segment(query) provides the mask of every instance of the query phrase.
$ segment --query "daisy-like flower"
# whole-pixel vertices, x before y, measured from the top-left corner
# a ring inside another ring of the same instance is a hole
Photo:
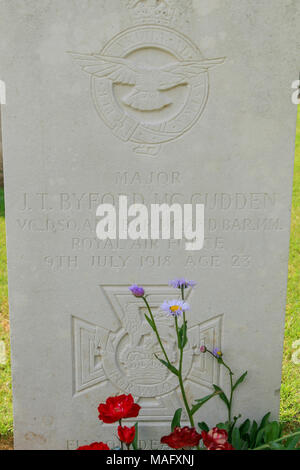
[[[190,308],[189,304],[181,300],[172,300],[166,301],[161,305],[161,309],[166,312],[169,316],[182,316],[184,311],[186,311],[190,309]]]
[[[184,278],[179,278],[177,279],[176,279],[169,281],[169,285],[175,288],[181,289],[182,287],[185,288],[191,287],[192,288],[196,286],[196,282],[194,281],[189,281]]]
[[[217,358],[221,358],[223,355],[222,351],[218,348],[214,348],[213,353],[213,355]]]

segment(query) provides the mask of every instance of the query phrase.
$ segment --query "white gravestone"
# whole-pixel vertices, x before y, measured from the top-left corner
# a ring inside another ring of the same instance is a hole
[[[258,420],[267,410],[278,416],[288,256],[296,107],[292,102],[292,84],[299,74],[299,2],[290,0],[271,1],[227,0],[0,0],[0,79],[6,84],[6,105],[2,106],[13,374],[15,439],[16,449],[72,449],[83,443],[102,440],[117,445],[112,426],[100,424],[96,407],[110,395],[130,392],[143,408],[139,418],[141,448],[160,448],[160,437],[168,430],[174,410],[182,405],[175,378],[152,357],[158,346],[143,317],[144,305],[127,290],[134,281],[147,287],[148,299],[157,317],[166,347],[176,363],[175,344],[172,322],[160,313],[159,305],[176,294],[167,280],[182,275],[199,283],[189,296],[189,343],[185,353],[185,382],[189,401],[208,394],[213,383],[227,387],[226,376],[211,358],[198,352],[201,344],[222,348],[237,375],[248,369],[248,379],[242,386],[233,411]],[[129,240],[102,241],[96,238],[96,207],[103,202],[117,205],[119,195],[127,195],[129,203],[205,204],[205,243],[202,251],[186,252],[183,240]],[[221,400],[215,399],[204,407],[198,417],[213,425],[227,417]]]

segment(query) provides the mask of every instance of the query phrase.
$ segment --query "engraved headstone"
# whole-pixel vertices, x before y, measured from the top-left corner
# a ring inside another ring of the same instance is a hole
[[[268,409],[276,416],[279,408],[288,253],[296,107],[291,100],[291,85],[299,73],[299,1],[281,0],[271,9],[269,0],[257,2],[226,0],[0,0],[0,79],[6,83],[6,105],[2,106],[3,143],[6,197],[14,402],[15,444],[18,449],[74,449],[81,443],[102,440],[116,446],[111,427],[98,422],[97,406],[113,393],[131,393],[143,408],[139,418],[141,448],[160,448],[160,436],[169,429],[172,413],[182,404],[175,378],[153,358],[158,346],[144,318],[144,305],[127,290],[134,281],[146,286],[149,302],[155,313],[164,342],[175,364],[175,339],[170,320],[159,311],[162,302],[175,296],[167,280],[183,275],[198,282],[198,287],[190,292],[189,341],[185,354],[185,382],[190,401],[209,393],[213,383],[226,386],[226,379],[214,360],[198,352],[201,344],[222,348],[236,372],[250,371],[233,411],[258,420]],[[202,251],[186,251],[183,240],[99,240],[96,236],[96,209],[100,203],[118,204],[119,195],[127,195],[129,203],[205,204],[205,242]],[[217,399],[206,404],[199,417],[213,424],[227,418],[222,402]]]

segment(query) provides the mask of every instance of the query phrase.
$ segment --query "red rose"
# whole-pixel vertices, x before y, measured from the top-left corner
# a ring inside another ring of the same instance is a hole
[[[77,450],[110,450],[108,446],[102,442],[99,443],[95,442],[89,445],[83,446],[78,448]]]
[[[184,428],[176,427],[170,435],[162,437],[161,442],[162,444],[166,444],[170,447],[174,449],[190,448],[198,446],[201,438],[201,435],[196,432],[195,428],[183,427]]]
[[[213,429],[208,432],[202,432],[202,438],[205,446],[208,448],[213,445],[215,446],[224,445],[228,440],[228,433],[224,430],[214,427]]]
[[[132,444],[132,441],[133,443],[135,437],[136,431],[135,427],[131,427],[131,428],[124,426],[125,427],[119,426],[118,429],[118,436],[120,440],[121,441],[128,445]]]
[[[139,405],[134,403],[134,400],[131,394],[127,395],[122,395],[114,397],[110,397],[107,399],[105,404],[100,404],[98,408],[99,415],[99,419],[105,423],[110,424],[120,420],[124,418],[130,418],[137,417],[139,413],[140,407]]]

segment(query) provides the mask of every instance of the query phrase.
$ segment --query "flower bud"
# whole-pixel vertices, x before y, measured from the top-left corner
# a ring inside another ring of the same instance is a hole
[[[135,284],[129,288],[129,289],[135,297],[143,297],[145,293],[144,288],[139,286]]]

